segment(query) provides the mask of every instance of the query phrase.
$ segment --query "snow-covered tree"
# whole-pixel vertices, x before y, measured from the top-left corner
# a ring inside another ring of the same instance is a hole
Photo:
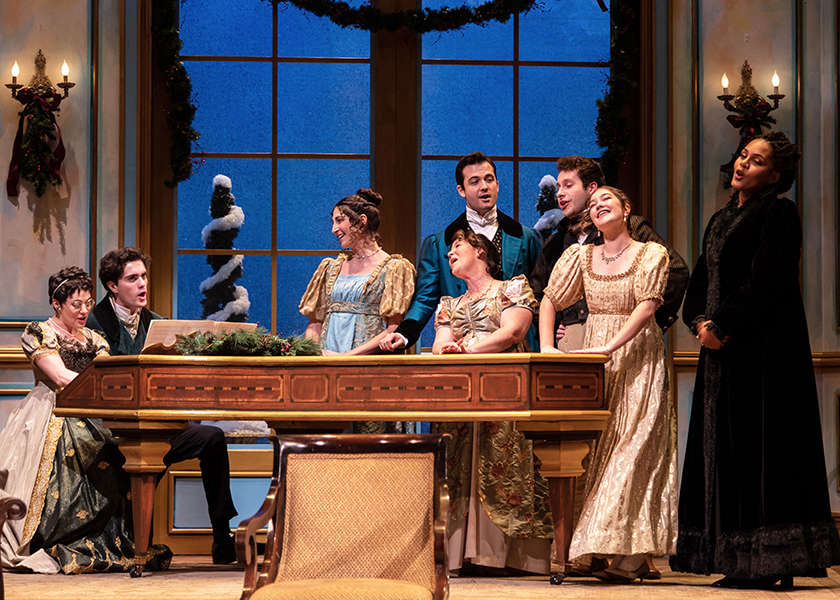
[[[242,276],[243,255],[208,255],[206,261],[213,268],[213,275],[202,282],[199,287],[205,297],[201,302],[203,309],[202,318],[216,321],[247,322],[250,303],[247,290],[234,282]],[[230,178],[220,174],[213,179],[213,191],[209,212],[213,219],[202,231],[202,240],[206,249],[233,249],[233,242],[244,222],[244,213],[241,207],[235,205],[235,199],[231,192],[232,184]]]

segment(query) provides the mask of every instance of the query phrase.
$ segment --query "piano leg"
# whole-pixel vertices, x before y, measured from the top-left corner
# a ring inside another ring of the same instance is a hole
[[[575,487],[576,477],[548,477],[551,506],[555,532],[555,543],[558,555],[557,561],[562,571],[551,575],[550,584],[559,585],[565,579],[569,552],[574,523]]]
[[[544,441],[548,435],[527,430],[526,436],[534,439],[534,453],[541,463],[540,472],[549,481],[549,489],[555,533],[555,544],[557,551],[557,561],[560,566],[560,572],[551,575],[550,582],[559,585],[565,579],[568,567],[568,554],[574,526],[575,487],[576,477],[583,474],[582,462],[589,451],[589,442],[584,439],[574,439],[555,441]],[[521,430],[527,429],[528,425],[524,423],[517,423],[517,428]]]
[[[140,577],[145,570],[146,558],[150,540],[155,488],[157,476],[167,469],[162,459],[170,449],[169,440],[188,424],[184,422],[162,422],[154,423],[144,422],[141,427],[138,423],[105,421],[103,425],[111,430],[114,435],[120,438],[119,447],[126,459],[124,469],[130,475],[131,481],[133,532],[135,544],[135,566],[130,573],[131,577]]]

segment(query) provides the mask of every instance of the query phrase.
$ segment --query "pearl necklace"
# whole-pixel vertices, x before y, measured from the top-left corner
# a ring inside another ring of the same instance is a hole
[[[600,253],[601,258],[604,263],[608,264],[615,261],[619,259],[624,252],[632,245],[632,239],[631,242],[620,251],[616,254],[612,256],[606,256],[605,253],[603,245]]]
[[[366,254],[361,254],[360,252],[354,251],[351,257],[351,260],[355,260],[360,261],[370,257],[379,252],[380,248],[375,245],[372,251]]]
[[[465,294],[471,302],[477,300],[484,298],[489,292],[493,285],[493,281],[491,280],[486,289],[479,295],[474,295],[468,290]]]
[[[62,327],[51,317],[47,320],[49,320],[52,326],[57,329],[68,337],[74,341],[79,342],[78,338],[76,337],[79,333],[78,328],[75,333],[71,333]]]

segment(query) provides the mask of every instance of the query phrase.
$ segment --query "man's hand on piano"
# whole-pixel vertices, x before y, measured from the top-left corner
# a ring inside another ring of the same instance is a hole
[[[404,337],[396,333],[390,333],[381,339],[379,343],[380,349],[384,351],[392,351],[403,348],[405,347],[406,341]]]
[[[561,353],[561,351],[556,348],[555,347],[546,345],[541,347],[540,350],[541,353]]]
[[[345,354],[325,349],[322,349],[322,355],[325,356],[339,356]]]

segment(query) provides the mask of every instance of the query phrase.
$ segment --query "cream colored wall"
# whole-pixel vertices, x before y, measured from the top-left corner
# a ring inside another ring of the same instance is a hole
[[[40,48],[47,59],[46,72],[54,84],[61,81],[61,62],[66,60],[70,68],[70,80],[78,83],[63,103],[57,120],[63,136],[67,155],[60,172],[63,182],[60,187],[48,189],[44,197],[36,197],[29,184],[22,181],[19,199],[9,199],[4,186],[0,192],[0,264],[4,285],[0,300],[0,316],[7,319],[21,319],[49,314],[49,303],[46,294],[46,277],[67,264],[87,267],[89,262],[90,202],[89,166],[90,144],[90,38],[88,2],[80,0],[59,1],[33,0],[26,2],[3,2],[0,8],[0,78],[4,84],[10,82],[12,64],[17,60],[21,69],[19,83],[27,84],[34,73],[34,58]],[[0,162],[4,181],[18,125],[18,114],[22,106],[3,89],[0,102]]]
[[[19,198],[9,198],[6,193],[5,181],[22,106],[0,85],[0,162],[0,254],[0,428],[20,396],[9,392],[31,386],[33,375],[22,360],[8,354],[9,349],[18,349],[22,328],[9,324],[48,316],[51,312],[47,295],[47,280],[50,274],[67,265],[77,265],[89,270],[104,248],[116,248],[118,239],[118,197],[120,48],[119,2],[100,2],[99,46],[100,50],[98,80],[100,91],[95,116],[92,101],[93,86],[92,3],[87,0],[8,0],[0,3],[0,83],[10,83],[12,66],[16,60],[22,70],[17,82],[27,85],[35,71],[34,60],[39,48],[47,59],[46,72],[54,85],[63,79],[59,70],[64,59],[70,67],[70,80],[76,83],[68,98],[63,100],[57,118],[67,152],[60,173],[64,183],[38,199],[27,182],[21,182]],[[95,117],[98,125],[99,162],[95,198],[91,157]]]
[[[762,96],[772,93],[771,76],[776,69],[781,79],[780,93],[786,94],[779,110],[772,113],[778,122],[772,128],[786,132],[791,139],[797,135],[796,110],[796,77],[801,76],[802,121],[798,124],[802,134],[803,166],[800,201],[803,220],[803,289],[813,353],[839,363],[840,337],[837,331],[837,200],[835,126],[837,66],[834,45],[835,2],[831,0],[803,1],[801,73],[797,74],[796,20],[797,0],[749,0],[735,3],[718,0],[697,0],[697,15],[693,14],[690,0],[670,2],[672,124],[671,197],[675,246],[693,264],[697,257],[691,242],[695,232],[699,241],[708,219],[729,197],[723,189],[719,165],[727,162],[738,143],[738,132],[725,119],[727,113],[716,96],[721,95],[720,77],[725,70],[730,80],[729,91],[734,94],[740,84],[740,66],[748,59],[753,69],[753,84]],[[834,365],[817,371],[832,511],[840,512],[840,496],[837,492],[836,426],[837,418],[836,397],[840,390],[840,370]],[[678,369],[676,379],[681,439],[684,443],[695,373]],[[697,35],[697,135],[692,135],[692,33]],[[699,348],[683,326],[674,334],[676,352],[696,352]],[[779,353],[784,353],[784,322],[767,324],[778,329]],[[698,223],[691,218],[696,203]],[[696,181],[691,167],[697,159]],[[796,410],[796,398],[791,398],[791,410]],[[696,185],[698,195],[693,195],[692,184]]]

